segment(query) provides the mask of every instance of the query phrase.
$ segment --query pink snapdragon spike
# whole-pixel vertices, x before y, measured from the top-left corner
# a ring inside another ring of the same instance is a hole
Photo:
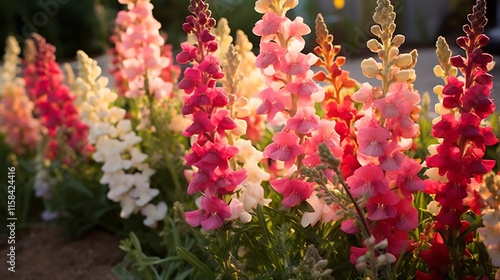
[[[408,54],[399,53],[398,49],[404,41],[403,35],[394,35],[394,22],[396,15],[390,1],[378,0],[374,18],[376,25],[372,26],[372,33],[379,39],[371,39],[367,44],[368,48],[380,57],[381,63],[377,63],[373,58],[362,61],[361,66],[365,77],[381,79],[382,85],[377,87],[364,82],[360,89],[352,95],[352,100],[362,104],[360,115],[364,116],[353,122],[358,148],[356,152],[357,160],[360,164],[346,180],[352,194],[357,199],[363,199],[367,214],[366,216],[370,233],[375,239],[376,244],[387,238],[387,252],[397,257],[404,253],[402,248],[411,249],[409,232],[418,226],[418,212],[412,204],[414,193],[424,190],[425,184],[417,175],[423,167],[404,153],[415,147],[413,140],[419,134],[419,127],[416,121],[418,117],[420,97],[411,84],[415,79],[413,68],[416,62],[416,50]],[[348,233],[357,232],[352,227],[357,225],[352,222],[346,223],[341,228]],[[352,252],[351,261],[358,260],[360,248]]]
[[[277,1],[272,5],[266,5],[258,1],[256,5],[256,10],[264,14],[262,19],[258,21],[253,29],[253,33],[261,37],[260,52],[256,59],[256,67],[260,68],[267,87],[259,93],[262,103],[256,111],[260,114],[267,114],[267,121],[275,125],[284,125],[282,131],[275,134],[273,138],[273,142],[266,147],[263,155],[274,161],[284,162],[285,168],[291,170],[286,178],[281,178],[271,181],[273,188],[284,197],[281,205],[291,208],[310,198],[313,193],[313,185],[304,182],[300,175],[300,168],[305,165],[316,165],[321,163],[316,147],[323,141],[327,142],[328,146],[337,157],[343,153],[339,148],[339,136],[335,129],[335,121],[323,120],[316,114],[315,103],[323,101],[325,93],[323,89],[313,80],[314,74],[310,68],[319,60],[313,53],[305,54],[301,53],[305,43],[303,36],[311,32],[310,28],[304,23],[302,18],[298,17],[293,21],[285,16],[287,10],[293,8],[297,5],[297,1]]]
[[[444,176],[447,180],[437,181],[429,178],[427,192],[433,194],[442,207],[436,218],[436,229],[455,228],[460,227],[461,215],[468,209],[479,211],[478,207],[473,207],[469,203],[477,204],[477,191],[471,187],[474,181],[481,182],[483,175],[491,171],[495,165],[495,161],[482,159],[485,153],[486,147],[496,144],[498,140],[492,132],[492,128],[483,126],[481,122],[495,110],[495,105],[490,97],[493,86],[492,76],[488,72],[488,64],[493,61],[493,57],[481,50],[489,41],[488,37],[482,33],[487,20],[485,16],[485,2],[477,1],[472,13],[468,17],[470,24],[464,26],[465,36],[457,38],[457,44],[467,53],[465,58],[459,55],[450,58],[451,65],[458,68],[463,75],[463,79],[452,76],[447,76],[447,82],[442,91],[442,106],[450,112],[443,115],[433,128],[432,135],[437,138],[441,138],[442,142],[436,147],[436,152],[426,158],[426,165],[431,168],[437,168],[439,175]],[[474,199],[466,200],[467,196]]]
[[[192,195],[198,193],[202,194],[198,210],[186,212],[186,220],[192,227],[201,225],[204,230],[213,230],[222,227],[225,221],[231,219],[231,208],[224,199],[234,192],[237,186],[245,180],[247,175],[245,169],[233,170],[230,162],[240,150],[234,146],[229,144],[225,134],[237,127],[235,122],[230,118],[230,114],[226,107],[230,102],[223,88],[216,86],[217,81],[224,77],[219,61],[213,54],[218,49],[218,44],[210,30],[214,27],[216,22],[211,16],[208,4],[203,0],[190,0],[189,11],[193,14],[188,16],[182,27],[185,32],[196,36],[197,42],[194,46],[184,42],[181,46],[182,50],[176,57],[178,62],[182,64],[193,64],[185,69],[183,78],[177,86],[185,92],[182,113],[187,116],[191,116],[194,121],[184,132],[185,136],[193,138],[192,152],[185,156],[186,165],[194,167],[195,171],[188,187],[188,193]],[[233,210],[238,211],[237,203],[232,203]]]
[[[114,67],[111,72],[114,74],[116,86],[120,94],[124,95],[129,98],[133,98],[146,95],[154,96],[157,99],[173,97],[173,83],[179,74],[179,67],[173,64],[172,46],[165,43],[165,39],[159,32],[161,25],[153,16],[152,11],[154,7],[149,0],[118,0],[122,4],[126,4],[129,11],[120,11],[117,15],[115,22],[116,24],[114,33],[110,39],[115,46],[112,52],[113,56],[113,63]]]
[[[89,156],[93,149],[87,140],[88,128],[79,118],[78,111],[73,102],[75,98],[70,92],[69,88],[63,84],[63,74],[59,66],[55,60],[55,47],[50,44],[40,35],[34,34],[32,38],[35,44],[36,52],[36,56],[34,62],[27,62],[24,74],[27,90],[34,101],[35,105],[34,111],[36,116],[40,119],[41,123],[47,130],[47,135],[49,139],[46,152],[46,158],[52,160],[62,156],[65,164],[70,164],[72,160],[70,154],[76,152],[78,156]],[[73,152],[64,151],[67,148],[71,149]]]

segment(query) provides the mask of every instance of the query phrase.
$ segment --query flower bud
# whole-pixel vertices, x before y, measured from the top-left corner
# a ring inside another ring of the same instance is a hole
[[[402,45],[405,41],[405,37],[403,35],[399,34],[397,35],[395,35],[392,40],[392,43],[394,47],[398,47]]]
[[[397,63],[399,67],[405,67],[410,66],[413,60],[411,55],[409,54],[401,54],[396,57],[396,63]]]
[[[376,259],[376,266],[378,267],[382,266],[386,264],[386,256],[382,254],[383,255],[379,255]]]
[[[315,270],[313,271],[312,271],[310,275],[311,279],[319,279],[321,275],[321,273],[319,271]]]
[[[450,70],[450,76],[454,76],[456,77],[458,73],[458,68],[454,67],[453,66]]]
[[[316,266],[322,269],[326,267],[328,263],[328,260],[324,259],[325,260],[321,260],[316,263]]]
[[[241,107],[238,109],[237,116],[239,118],[244,118],[250,115],[251,113],[250,109],[247,107]]]
[[[269,8],[270,4],[271,6],[271,1],[269,0],[260,0],[255,3],[255,9],[258,13],[262,13],[263,14],[268,12]]]
[[[374,236],[372,234],[365,242],[367,246],[371,246],[375,244],[375,240],[376,241]]]
[[[382,33],[381,29],[379,25],[373,25],[372,27],[371,25],[370,31],[371,31],[373,35],[378,36],[380,36],[381,32]]]
[[[362,71],[365,76],[369,78],[372,78],[376,77],[379,72],[379,68],[376,62],[373,58],[368,58],[370,59],[364,59],[361,64]]]
[[[433,71],[435,75],[435,76],[439,77],[443,77],[444,76],[444,72],[443,68],[439,65],[436,65],[433,70]]]
[[[286,0],[283,6],[284,8],[291,9],[295,8],[298,4],[298,0]]]
[[[386,262],[390,264],[395,263],[397,259],[396,258],[393,254],[389,253],[387,253],[385,254],[386,258]]]
[[[323,271],[320,276],[322,277],[326,277],[332,274],[333,270],[332,272],[332,269],[327,269]]]
[[[411,81],[415,79],[415,73],[414,69],[406,69],[398,72],[395,77],[396,77],[397,82],[402,82]]]
[[[358,271],[365,271],[367,267],[367,264],[364,262],[359,262],[358,264],[357,262],[355,266]]]
[[[379,243],[375,245],[375,249],[379,250],[383,250],[387,248],[388,244],[388,243],[387,239],[383,239],[383,240],[379,242]]]
[[[389,60],[393,60],[395,57],[399,55],[399,49],[395,47],[392,47],[389,52]]]
[[[381,44],[375,39],[371,39],[367,42],[367,46],[372,52],[376,52],[381,49]]]
[[[247,125],[246,121],[239,119],[234,120],[235,124],[236,122],[236,126],[235,128],[231,130],[231,132],[234,136],[238,137],[243,135],[246,134],[247,129]]]

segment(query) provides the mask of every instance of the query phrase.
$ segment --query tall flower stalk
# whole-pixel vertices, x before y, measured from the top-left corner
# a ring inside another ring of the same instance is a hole
[[[188,187],[188,194],[202,193],[199,202],[199,209],[194,211],[186,212],[186,220],[192,226],[201,226],[207,230],[217,229],[223,226],[224,221],[231,218],[231,210],[228,204],[229,196],[246,177],[245,169],[236,170],[231,164],[231,160],[239,151],[226,135],[238,126],[231,117],[230,111],[226,107],[230,101],[224,89],[215,84],[224,77],[219,60],[213,53],[219,48],[215,35],[210,31],[217,23],[211,16],[208,4],[203,0],[191,0],[189,10],[192,14],[188,16],[182,27],[186,33],[193,34],[197,42],[193,45],[186,43],[181,44],[182,51],[177,55],[177,62],[182,64],[193,63],[184,72],[184,77],[177,86],[185,92],[183,111],[184,115],[192,117],[193,123],[184,131],[184,135],[192,138],[192,152],[185,156],[186,164],[193,167],[194,173]]]
[[[361,201],[366,209],[366,217],[376,244],[387,240],[386,251],[397,257],[409,249],[410,244],[408,232],[415,229],[418,224],[418,213],[413,204],[413,194],[425,188],[424,182],[418,177],[418,173],[422,168],[419,163],[404,154],[413,147],[413,140],[418,134],[419,126],[415,123],[418,119],[418,105],[420,98],[418,92],[414,91],[412,83],[416,78],[413,68],[418,57],[415,50],[409,53],[400,53],[399,48],[404,42],[404,35],[393,35],[396,27],[394,8],[388,0],[378,0],[376,10],[373,18],[376,23],[370,30],[378,39],[372,39],[367,42],[368,48],[379,56],[380,63],[373,58],[362,60],[361,67],[364,75],[369,78],[376,78],[381,81],[381,87],[373,87],[365,82],[351,98],[363,104],[362,111],[363,117],[354,123],[357,146],[357,159],[360,165],[346,181],[354,198]],[[366,249],[351,247],[351,261],[356,261],[358,269],[363,267]],[[347,219],[342,226],[347,233],[356,233],[356,224]]]
[[[95,147],[94,160],[104,164],[101,168],[104,173],[100,180],[101,184],[108,184],[109,190],[107,196],[110,200],[120,203],[122,209],[120,214],[121,218],[127,218],[132,214],[140,211],[145,217],[144,224],[150,227],[156,227],[158,221],[164,220],[167,210],[167,206],[164,201],[153,205],[152,200],[159,195],[159,190],[150,187],[150,178],[155,172],[147,162],[148,156],[142,152],[139,144],[143,141],[133,129],[131,120],[126,118],[126,110],[112,105],[118,96],[107,87],[108,79],[101,76],[101,70],[96,61],[88,57],[83,51],[78,51],[79,75],[75,82],[75,87],[83,99],[80,115],[82,119],[90,128],[89,141]]]
[[[19,55],[21,50],[17,41],[13,36],[9,36],[6,41],[6,48],[3,65],[0,69],[0,132],[6,136],[5,141],[13,150],[18,155],[28,154],[34,151],[40,138],[40,121],[33,116],[34,103],[29,98],[26,92],[24,79],[17,76],[20,71],[19,65],[20,61]]]
[[[34,113],[40,120],[46,131],[48,142],[44,152],[46,158],[50,160],[60,159],[66,164],[72,164],[81,157],[87,157],[92,152],[92,148],[87,141],[88,127],[79,119],[78,110],[74,104],[75,97],[71,94],[70,90],[63,82],[63,74],[59,66],[55,60],[55,47],[50,44],[40,35],[35,34],[31,36],[34,43],[34,54],[28,55],[24,75],[27,91],[35,104]]]
[[[286,12],[297,5],[299,1],[257,1],[255,7],[256,11],[264,14],[262,19],[258,21],[253,29],[253,33],[261,37],[260,52],[256,59],[256,66],[261,69],[267,87],[258,94],[263,101],[256,112],[262,114],[267,114],[267,121],[274,125],[283,127],[280,132],[275,133],[272,143],[267,146],[264,151],[264,157],[283,164],[287,172],[286,176],[271,181],[271,186],[284,197],[281,203],[284,207],[293,208],[313,195],[314,185],[301,177],[300,171],[303,166],[314,165],[321,163],[316,151],[319,143],[326,141],[329,147],[338,157],[341,153],[339,146],[339,135],[334,131],[335,121],[320,120],[315,108],[316,103],[324,101],[324,90],[313,80],[314,72],[309,68],[319,60],[313,53],[306,54],[301,53],[305,45],[304,35],[310,33],[310,28],[303,22],[303,18],[299,17],[292,21],[285,16]]]
[[[435,88],[441,102],[435,107],[440,115],[434,122],[432,135],[440,140],[439,144],[429,147],[431,155],[426,158],[426,165],[430,168],[426,173],[429,177],[427,184],[426,192],[432,195],[440,208],[437,214],[434,228],[442,237],[450,252],[450,261],[443,265],[452,265],[454,277],[461,279],[469,274],[463,263],[463,249],[467,240],[459,237],[464,228],[463,214],[468,211],[472,211],[479,215],[480,211],[477,183],[481,183],[483,175],[491,171],[496,161],[483,159],[487,147],[498,143],[498,139],[494,135],[491,127],[486,127],[482,121],[495,111],[495,105],[490,97],[493,84],[492,76],[488,73],[493,57],[480,49],[489,43],[489,38],[483,34],[486,23],[486,2],[482,0],[477,0],[472,13],[468,16],[469,24],[465,25],[463,29],[466,35],[458,38],[457,43],[465,52],[465,57],[458,55],[451,57],[451,53],[444,39],[440,38],[437,44],[438,48],[437,53],[441,65],[435,68],[435,73],[445,81],[447,85]],[[422,276],[429,275],[444,277],[444,272],[429,268],[429,274],[421,273]],[[462,77],[456,77],[457,69],[462,73]]]
[[[120,11],[117,16],[115,29],[111,40],[115,45],[113,52],[114,57],[113,60],[115,67],[112,71],[114,73],[116,85],[120,93],[129,98],[139,97],[145,95],[152,96],[157,99],[173,96],[173,84],[171,72],[173,60],[171,50],[171,46],[165,44],[165,38],[161,36],[160,31],[161,24],[153,17],[153,6],[149,0],[118,0],[122,4],[126,4],[128,11]]]

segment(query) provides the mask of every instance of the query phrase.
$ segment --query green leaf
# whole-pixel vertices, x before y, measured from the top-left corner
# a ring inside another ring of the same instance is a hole
[[[463,240],[465,236],[482,226],[482,216],[478,215],[462,233],[458,236],[458,240]],[[471,211],[470,213],[472,213]]]
[[[132,274],[128,271],[126,269],[123,265],[119,264],[119,265],[114,266],[112,270],[113,274],[119,278],[121,280],[134,280],[134,278]]]
[[[183,247],[179,246],[177,249],[178,254],[185,260],[195,267],[196,269],[202,273],[205,278],[206,279],[210,279],[215,280],[214,274],[206,264],[204,263],[193,254]]]
[[[64,176],[67,178],[64,178],[64,186],[72,189],[88,197],[93,197],[93,193],[81,182],[71,177],[67,176]]]
[[[302,212],[306,212],[313,213],[315,212],[315,210],[312,206],[311,204],[306,201],[302,201],[299,206],[299,208]]]

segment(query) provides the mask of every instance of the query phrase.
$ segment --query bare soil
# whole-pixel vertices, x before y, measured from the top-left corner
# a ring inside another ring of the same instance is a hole
[[[5,239],[0,239],[0,279],[13,280],[76,280],[83,279],[96,280],[117,279],[111,272],[112,267],[121,261],[122,254],[119,248],[119,238],[113,234],[97,229],[92,230],[75,240],[69,240],[65,238],[60,228],[46,225],[38,225],[16,236],[15,256],[16,260],[15,273],[8,271],[9,264],[7,264],[8,245]]]

